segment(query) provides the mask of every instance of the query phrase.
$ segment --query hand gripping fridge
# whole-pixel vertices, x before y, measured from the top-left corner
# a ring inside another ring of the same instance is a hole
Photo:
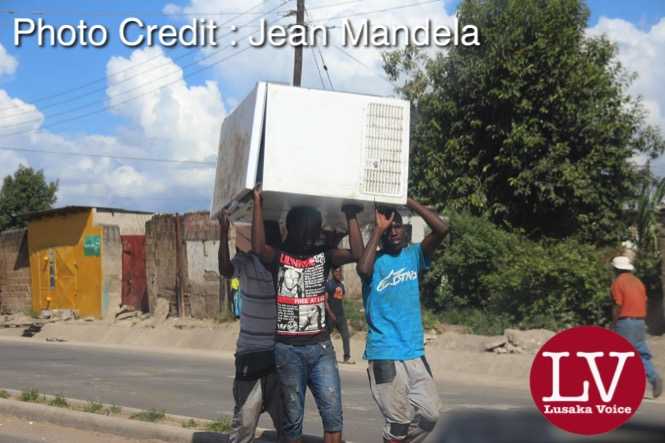
[[[223,122],[221,133],[215,185],[210,216],[215,218],[226,208],[235,222],[251,222],[251,192],[257,183],[262,183],[265,219],[283,221],[287,212],[292,206],[307,205],[318,208],[323,215],[324,227],[328,229],[345,230],[345,218],[340,210],[343,204],[351,203],[364,206],[359,222],[365,224],[373,222],[373,206],[379,204],[404,205],[407,199],[409,150],[410,102],[391,98],[301,88],[259,82],[256,87]]]

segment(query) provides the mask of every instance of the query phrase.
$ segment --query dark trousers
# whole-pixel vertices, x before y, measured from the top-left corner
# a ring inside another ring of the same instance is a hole
[[[329,316],[326,320],[329,333],[332,333],[334,329],[337,329],[341,335],[343,344],[344,360],[350,359],[350,335],[347,322],[344,315],[336,315],[336,321],[333,321]]]

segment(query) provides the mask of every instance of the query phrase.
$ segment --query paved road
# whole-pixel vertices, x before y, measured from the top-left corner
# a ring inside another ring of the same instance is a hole
[[[233,407],[231,388],[234,370],[232,359],[195,355],[152,353],[135,350],[83,347],[74,345],[0,340],[0,387],[24,390],[34,388],[41,392],[144,409],[157,408],[175,414],[213,419],[223,415],[231,415]],[[446,410],[456,410],[457,421],[461,422],[478,414],[497,416],[533,411],[531,400],[526,390],[445,382],[439,384],[439,392]],[[373,442],[379,439],[382,421],[369,392],[367,378],[363,370],[342,370],[345,429],[345,437],[354,442]],[[638,414],[640,421],[655,422],[665,416],[665,404],[646,402]],[[320,436],[321,426],[313,398],[308,396],[305,432]],[[531,423],[540,421],[538,416],[533,417],[527,414]],[[271,427],[265,417],[260,425]]]

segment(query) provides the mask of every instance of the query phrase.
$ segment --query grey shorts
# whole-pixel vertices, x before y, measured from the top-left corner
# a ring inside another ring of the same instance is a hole
[[[284,409],[279,382],[276,372],[270,374],[253,381],[234,380],[233,393],[235,401],[235,407],[231,434],[228,442],[235,443],[250,443],[254,441],[256,429],[260,415],[264,412],[268,412],[272,419],[277,435],[278,441],[284,441],[282,431],[283,427]]]
[[[432,377],[431,371],[425,357],[404,361],[380,360],[370,361],[368,372],[372,394],[385,420],[383,438],[387,440],[406,440],[411,442],[422,441],[433,429],[439,417],[441,406],[436,385]]]

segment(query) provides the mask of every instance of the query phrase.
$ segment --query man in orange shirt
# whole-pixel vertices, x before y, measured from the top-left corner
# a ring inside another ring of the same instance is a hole
[[[617,276],[611,286],[611,293],[614,304],[612,315],[612,329],[630,342],[640,354],[646,371],[646,376],[651,384],[654,398],[660,397],[662,391],[662,380],[656,371],[651,361],[651,354],[646,343],[646,328],[645,324],[647,300],[646,288],[640,280],[633,274],[634,268],[628,257],[619,256],[612,259],[612,265]]]

